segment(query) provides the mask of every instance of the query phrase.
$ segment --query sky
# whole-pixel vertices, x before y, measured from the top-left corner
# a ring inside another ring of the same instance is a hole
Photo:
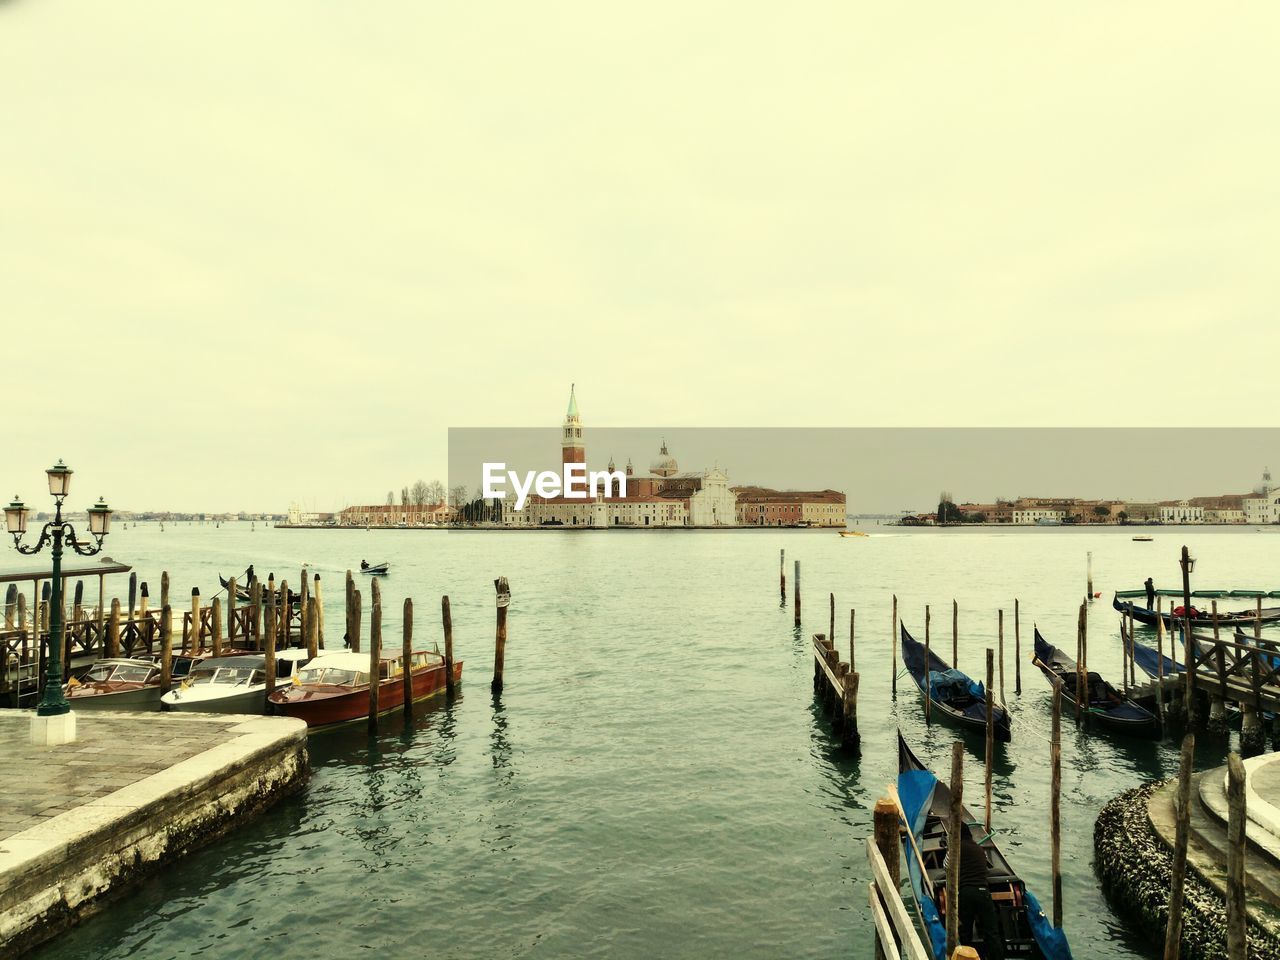
[[[1265,3],[1000,4],[726,3],[353,4],[319,0],[197,5],[121,0],[0,0],[0,310],[4,315],[0,481],[34,504],[46,465],[61,456],[77,470],[77,491],[127,509],[284,510],[292,500],[317,510],[382,500],[386,490],[446,475],[449,427],[555,427],[574,381],[590,427],[1273,426],[1280,235],[1280,79],[1273,57],[1280,7]],[[1241,455],[1240,490],[1280,451]]]

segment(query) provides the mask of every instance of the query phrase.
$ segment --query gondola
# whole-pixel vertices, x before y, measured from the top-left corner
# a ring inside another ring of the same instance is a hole
[[[1162,655],[1156,650],[1134,640],[1133,645],[1133,660],[1148,676],[1154,679],[1158,679],[1160,675],[1160,663]],[[1163,676],[1168,677],[1176,673],[1185,671],[1185,665],[1176,662],[1167,656],[1163,656]]]
[[[984,686],[948,664],[930,649],[927,669],[925,647],[915,640],[904,625],[900,625],[903,662],[924,697],[928,696],[934,710],[960,725],[985,731],[986,723],[985,691]],[[994,733],[996,740],[1007,743],[1011,740],[1010,716],[1002,705],[993,704]]]
[[[946,857],[951,798],[950,788],[923,765],[898,733],[899,769],[897,784],[898,799],[908,830],[903,833],[904,851],[913,895],[935,960],[946,960],[945,900],[946,894]],[[991,836],[965,807],[961,807],[961,820],[987,854],[989,888],[1004,941],[1004,956],[1011,958],[1034,958],[1038,960],[1069,960],[1071,952],[1063,931],[1053,927],[1037,899],[1016,874]]]
[[[1159,720],[1155,715],[1118,691],[1093,670],[1087,673],[1087,715],[1101,726],[1118,733],[1139,737],[1158,737],[1160,733]],[[1075,709],[1078,672],[1076,662],[1059,648],[1047,642],[1035,627],[1033,662],[1051,682],[1056,678],[1062,681],[1062,699]]]
[[[384,576],[388,574],[389,568],[389,562],[370,565],[362,560],[361,571],[363,574],[375,576]]]
[[[1155,626],[1162,617],[1167,628],[1175,622],[1181,623],[1184,619],[1179,612],[1182,608],[1182,598],[1171,598],[1171,609],[1167,612],[1159,613],[1136,602],[1123,599],[1126,593],[1117,593],[1113,598],[1113,608],[1122,614],[1129,614],[1135,621],[1150,626]],[[1217,622],[1218,627],[1249,626],[1257,622],[1270,623],[1280,621],[1280,607],[1262,608],[1260,617],[1256,608],[1218,613]],[[1192,627],[1213,627],[1215,622],[1213,617],[1193,604]],[[1145,593],[1130,592],[1145,599]]]
[[[237,582],[237,601],[247,603],[251,602],[251,593],[247,586]],[[301,602],[301,594],[290,589],[288,596],[289,602],[292,606],[298,606]],[[224,590],[228,588],[230,582],[219,574],[219,580],[221,585]],[[280,590],[276,590],[276,602],[281,602]],[[264,583],[264,598],[266,592]]]

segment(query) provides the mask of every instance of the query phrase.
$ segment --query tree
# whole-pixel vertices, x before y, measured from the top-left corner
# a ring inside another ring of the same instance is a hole
[[[1099,518],[1106,518],[1110,516],[1110,509],[1107,505],[1099,504],[1093,508],[1093,513]]]
[[[390,506],[394,505],[395,500],[393,491],[388,491],[386,497],[386,505]]]
[[[461,510],[467,503],[468,488],[464,483],[450,487],[449,494],[451,506],[456,510]]]
[[[940,499],[936,513],[936,522],[940,524],[958,522],[962,522],[964,518],[959,508],[955,505],[949,492],[943,491],[940,495]]]
[[[1117,514],[1118,518],[1122,523],[1128,521],[1128,515],[1127,511],[1122,510]]]
[[[427,486],[427,502],[433,505],[445,502],[446,493],[444,485],[439,479],[430,482]]]
[[[410,490],[410,494],[411,502],[418,507],[428,503],[428,498],[429,486],[421,479],[414,483]]]

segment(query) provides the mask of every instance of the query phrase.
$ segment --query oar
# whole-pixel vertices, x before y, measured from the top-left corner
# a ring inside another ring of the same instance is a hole
[[[902,806],[902,802],[897,795],[897,783],[889,783],[888,788],[888,795],[897,809],[897,814],[906,828],[906,837],[911,843],[911,850],[915,855],[915,860],[920,866],[920,877],[924,883],[929,883],[929,868],[924,866],[924,859],[920,852],[920,847],[915,845],[915,833],[911,832],[911,825],[906,818],[906,813]]]

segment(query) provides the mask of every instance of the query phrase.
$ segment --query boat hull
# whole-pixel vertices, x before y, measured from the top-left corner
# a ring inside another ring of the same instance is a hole
[[[258,685],[230,695],[208,698],[175,697],[161,702],[161,710],[168,712],[187,712],[260,715],[264,713],[265,697],[265,685]]]
[[[333,692],[300,686],[290,686],[276,691],[270,698],[272,713],[303,719],[309,728],[327,727],[369,717],[369,686],[335,688]],[[414,703],[433,696],[446,689],[445,666],[441,663],[430,668],[413,672],[413,697]],[[379,683],[379,715],[398,709],[403,708],[403,684],[400,676]],[[454,663],[454,682],[461,680],[463,662]]]
[[[159,685],[148,685],[127,689],[93,693],[88,692],[82,693],[74,692],[68,693],[68,699],[72,709],[76,711],[151,711],[158,710],[161,696]]]

